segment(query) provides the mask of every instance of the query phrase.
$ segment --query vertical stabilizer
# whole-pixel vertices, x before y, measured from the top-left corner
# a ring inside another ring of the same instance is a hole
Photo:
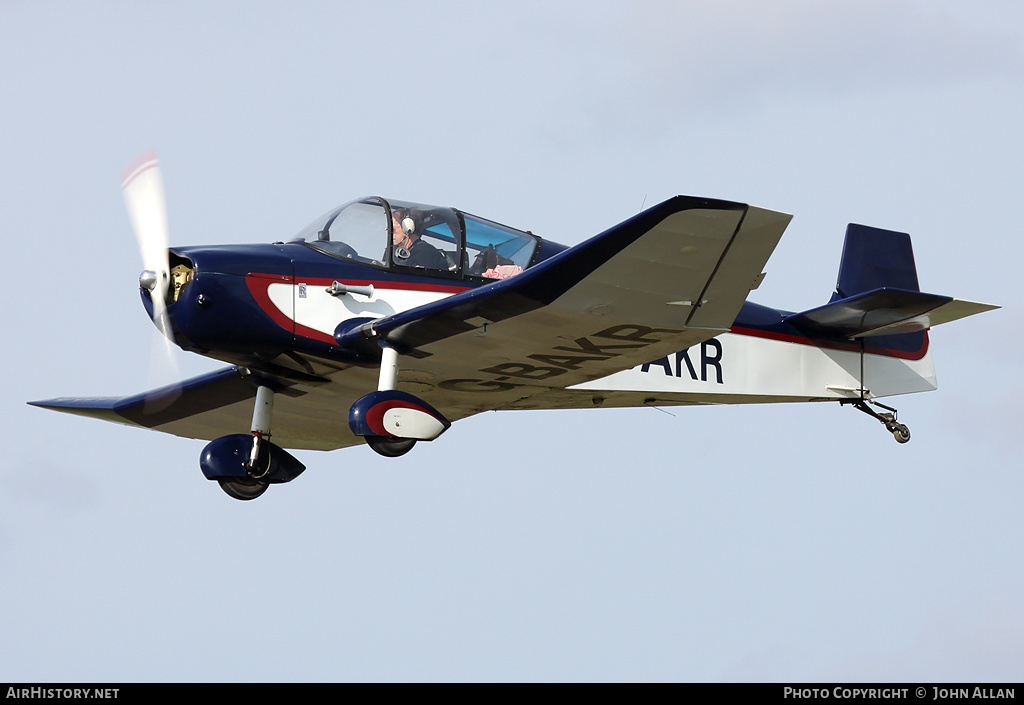
[[[898,289],[906,291],[920,291],[912,247],[909,234],[854,224],[850,224],[847,229],[834,300],[843,299],[882,288]]]

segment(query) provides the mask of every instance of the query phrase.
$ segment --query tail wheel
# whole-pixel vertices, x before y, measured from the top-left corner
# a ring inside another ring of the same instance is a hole
[[[901,444],[907,443],[911,437],[909,429],[906,425],[898,422],[896,418],[897,410],[879,402],[862,398],[853,400],[840,400],[840,405],[850,404],[859,410],[874,418],[884,425],[887,431],[891,432],[897,442]],[[889,413],[880,413],[875,411],[868,406],[869,403],[887,410]]]

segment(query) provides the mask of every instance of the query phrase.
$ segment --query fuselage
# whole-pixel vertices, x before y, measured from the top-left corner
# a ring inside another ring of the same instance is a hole
[[[325,214],[290,243],[174,248],[170,263],[179,270],[168,308],[177,344],[187,350],[243,366],[271,365],[302,375],[325,378],[333,371],[354,366],[374,368],[380,359],[337,343],[351,329],[380,318],[493,284],[497,280],[515,275],[568,249],[563,245],[449,209],[364,198]],[[876,338],[866,345],[859,341],[812,339],[784,322],[790,312],[745,302],[730,331],[697,346],[616,374],[524,402],[522,408],[593,405],[598,397],[602,405],[831,400],[867,395],[878,396],[928,390],[935,386],[926,333]],[[396,213],[419,219],[405,224],[444,256],[432,266],[410,266],[408,243]],[[494,382],[483,373],[460,383],[483,389]],[[148,290],[142,295],[152,314]]]

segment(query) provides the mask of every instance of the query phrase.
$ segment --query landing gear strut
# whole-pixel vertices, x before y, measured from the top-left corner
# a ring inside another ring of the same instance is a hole
[[[382,345],[381,366],[377,391],[365,395],[357,400],[349,410],[349,425],[354,435],[363,437],[372,450],[385,457],[398,457],[410,451],[418,440],[430,441],[436,438],[452,425],[440,412],[421,399],[397,389],[399,366],[399,352],[389,345]]]
[[[365,439],[370,448],[384,457],[399,457],[410,451],[416,444],[416,439],[396,438],[390,438],[386,436],[367,435]],[[396,390],[399,367],[399,355],[395,348],[385,345],[382,350],[381,366],[379,376],[378,391],[384,392]]]
[[[841,400],[840,405],[851,405],[882,423],[888,431],[892,433],[896,441],[901,444],[907,443],[910,439],[910,432],[907,426],[897,421],[897,410],[875,401],[869,401],[865,399]],[[868,407],[869,403],[888,411],[878,412]]]
[[[219,478],[218,481],[222,489],[231,497],[241,500],[250,500],[261,496],[268,488],[267,476],[270,472],[271,460],[269,444],[270,428],[273,409],[274,393],[268,386],[257,386],[251,431],[252,443],[248,459],[243,464],[247,474],[247,478]]]
[[[290,482],[306,468],[287,452],[269,441],[274,397],[274,391],[268,386],[258,385],[250,434],[234,434],[216,439],[207,445],[200,457],[200,466],[207,479],[216,480],[225,493],[237,500],[252,500],[262,495],[270,484]]]
[[[262,480],[269,474],[270,466],[270,456],[267,438],[269,438],[274,398],[274,392],[268,386],[258,386],[251,427],[252,445],[248,460],[245,465],[248,476],[255,480]]]

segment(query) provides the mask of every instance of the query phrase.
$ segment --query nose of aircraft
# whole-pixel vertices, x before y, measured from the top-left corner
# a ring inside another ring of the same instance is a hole
[[[289,284],[293,281],[291,258],[275,245],[233,245],[217,247],[168,248],[168,227],[162,174],[155,152],[148,152],[135,161],[122,175],[122,192],[143,262],[143,271],[139,279],[141,297],[148,314],[165,338],[184,349],[243,364],[272,358],[290,345],[293,331],[274,322],[254,299],[249,283],[253,274],[273,277],[275,282]]]
[[[147,313],[165,338],[182,347],[186,347],[174,325],[174,306],[182,296],[187,285],[192,280],[193,268],[169,251],[165,251],[160,260],[167,263],[163,269],[144,269],[139,277],[140,293]]]
[[[256,299],[253,283],[270,277],[288,287],[292,281],[292,259],[276,245],[253,244],[174,248],[168,251],[168,275],[164,284],[160,273],[147,269],[140,276],[140,293],[148,313],[164,335],[183,349],[240,364],[251,364],[272,358],[290,345],[293,331],[274,321]]]

